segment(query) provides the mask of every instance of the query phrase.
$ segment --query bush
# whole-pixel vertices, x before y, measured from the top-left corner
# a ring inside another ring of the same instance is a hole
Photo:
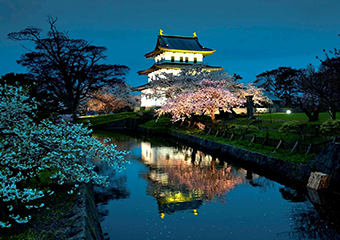
[[[327,121],[323,123],[322,124],[320,128],[320,131],[323,133],[328,133],[330,132],[335,133],[339,133],[340,131],[340,120],[330,120],[328,121]]]
[[[256,126],[252,125],[244,125],[232,124],[229,126],[229,130],[232,131],[234,131],[242,134],[246,134],[254,132],[258,130],[258,128]]]
[[[308,123],[307,121],[303,121],[293,120],[294,121],[290,121],[283,123],[284,124],[280,127],[279,131],[282,132],[287,133],[291,133],[301,135],[301,138],[304,139],[304,135],[305,137],[307,131]]]

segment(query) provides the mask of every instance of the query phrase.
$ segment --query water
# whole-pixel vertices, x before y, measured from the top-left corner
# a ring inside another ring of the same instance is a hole
[[[296,190],[292,189],[245,169],[229,164],[227,156],[218,158],[192,148],[168,141],[154,140],[149,141],[123,136],[116,136],[113,140],[119,150],[126,149],[132,151],[128,157],[132,163],[122,173],[115,173],[102,166],[101,171],[110,175],[111,186],[105,189],[96,187],[97,204],[104,233],[111,239],[221,239],[339,239],[339,206],[330,202],[339,200],[305,190],[301,193]],[[101,138],[105,135],[94,135],[94,137]],[[314,202],[309,201],[311,197]]]

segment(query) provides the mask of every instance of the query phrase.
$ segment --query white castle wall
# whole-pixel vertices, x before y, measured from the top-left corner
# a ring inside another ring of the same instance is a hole
[[[171,57],[174,56],[174,61],[176,62],[180,62],[180,58],[183,57],[183,62],[185,62],[185,59],[188,58],[189,63],[193,63],[195,58],[197,59],[197,63],[202,63],[203,61],[203,55],[201,54],[190,53],[174,52],[165,52],[161,54],[160,54],[155,57],[155,63],[163,61],[167,62],[171,62]]]

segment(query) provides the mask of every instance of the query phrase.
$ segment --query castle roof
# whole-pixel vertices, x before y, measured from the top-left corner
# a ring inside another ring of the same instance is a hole
[[[158,64],[160,63],[154,63],[150,68],[145,70],[139,71],[138,72],[139,75],[147,75],[152,72],[156,71],[160,69],[174,69],[178,70],[189,67],[192,67],[192,64],[180,63],[164,63]],[[204,71],[213,71],[222,70],[225,68],[214,66],[204,65],[202,69]]]
[[[151,52],[146,54],[145,55],[146,58],[153,58],[159,54],[163,52],[181,52],[196,53],[200,53],[204,55],[202,56],[207,56],[212,54],[216,51],[215,50],[208,48],[203,47],[199,42],[197,37],[195,33],[193,37],[176,36],[168,35],[163,35],[161,32],[158,36],[158,37],[155,49]]]

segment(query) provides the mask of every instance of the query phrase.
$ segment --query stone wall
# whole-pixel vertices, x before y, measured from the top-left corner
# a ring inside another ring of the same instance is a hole
[[[81,240],[102,240],[104,239],[94,198],[91,186],[88,184],[82,184],[79,189],[80,193],[79,195],[75,197],[74,202],[73,208],[67,213],[59,220],[60,222],[73,223],[67,225],[62,228],[61,232],[59,228],[58,234],[55,235],[56,239]]]
[[[317,157],[312,160],[308,165],[311,171],[318,171],[327,174],[331,176],[330,185],[331,189],[337,189],[340,193],[340,189],[338,189],[340,186],[340,143],[330,143],[322,150],[321,150]]]

